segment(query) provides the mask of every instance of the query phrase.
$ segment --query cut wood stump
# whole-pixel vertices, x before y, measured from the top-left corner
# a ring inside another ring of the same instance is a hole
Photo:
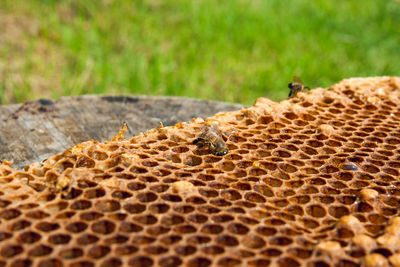
[[[104,96],[88,95],[79,97],[64,97],[56,101],[46,99],[14,105],[0,106],[0,160],[13,160],[12,167],[19,169],[33,162],[41,161],[52,155],[59,153],[76,144],[92,139],[102,141],[108,140],[117,134],[122,125],[126,121],[128,128],[124,138],[129,138],[149,129],[159,127],[160,121],[165,126],[171,126],[178,122],[189,121],[194,118],[199,117],[205,118],[218,112],[242,109],[243,105],[176,97],[132,96]]]

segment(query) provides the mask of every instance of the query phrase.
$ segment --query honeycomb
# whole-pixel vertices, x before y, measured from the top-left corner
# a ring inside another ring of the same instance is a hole
[[[118,136],[107,142],[88,141],[49,158],[45,162],[31,164],[22,171],[12,169],[6,160],[0,166],[0,266],[260,266],[400,266],[400,179],[400,78],[392,77],[347,79],[326,89],[319,88],[278,103],[260,97],[252,108],[218,114],[204,121],[198,118],[190,122],[150,130],[129,140],[123,140],[123,128]],[[192,143],[201,133],[203,126],[215,122],[225,137],[229,152],[222,156],[213,155],[207,147],[200,147]]]

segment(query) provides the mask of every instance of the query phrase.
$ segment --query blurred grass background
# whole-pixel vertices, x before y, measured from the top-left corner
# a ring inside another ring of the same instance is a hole
[[[400,2],[396,0],[335,1],[327,0],[231,0],[227,1],[215,0],[36,0],[0,0],[0,104],[16,103],[41,98],[57,98],[64,95],[95,94],[124,94],[175,95],[251,104],[260,96],[268,97],[274,100],[284,99],[288,93],[287,85],[294,75],[299,75],[308,87],[326,87],[347,77],[390,75],[400,75]]]

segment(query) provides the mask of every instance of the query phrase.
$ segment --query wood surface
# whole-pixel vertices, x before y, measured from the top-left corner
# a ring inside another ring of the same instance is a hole
[[[173,97],[127,96],[103,96],[89,95],[79,97],[64,97],[55,101],[46,99],[20,104],[0,106],[0,160],[13,160],[13,167],[19,169],[33,162],[41,161],[52,155],[59,153],[76,144],[92,139],[102,141],[108,140],[117,134],[124,122],[128,124],[128,130],[124,137],[129,138],[152,128],[159,127],[161,121],[165,127],[179,122],[188,121],[196,117],[208,117],[218,112],[242,109],[242,105],[220,102],[199,100],[187,98]]]

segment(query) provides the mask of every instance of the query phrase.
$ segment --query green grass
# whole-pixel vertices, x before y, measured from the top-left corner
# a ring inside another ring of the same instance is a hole
[[[308,87],[326,87],[344,78],[365,76],[400,75],[400,2],[396,0],[332,1],[284,0],[134,0],[0,0],[0,26],[6,34],[0,34],[0,103],[5,104],[43,98],[57,98],[64,95],[94,94],[127,94],[174,95],[252,104],[256,98],[262,96],[277,100],[284,99],[288,93],[287,85],[294,75],[299,75]]]

